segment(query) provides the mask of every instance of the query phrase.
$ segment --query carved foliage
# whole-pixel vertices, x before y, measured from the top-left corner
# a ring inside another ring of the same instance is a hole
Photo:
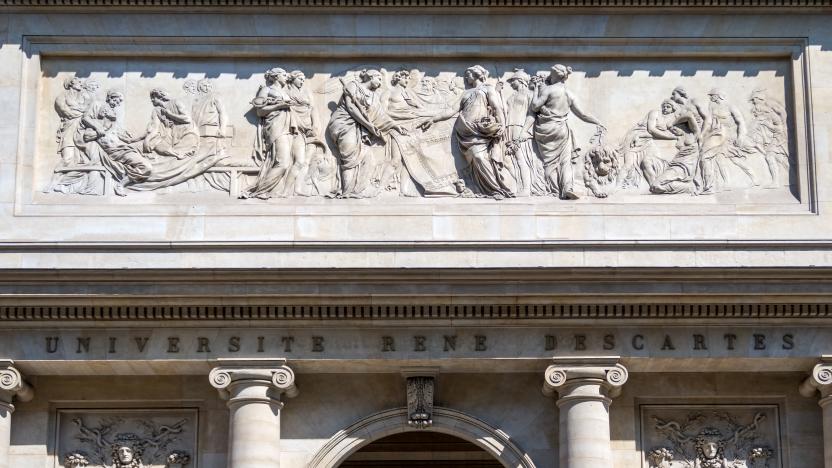
[[[94,410],[87,412],[60,412],[59,429],[60,453],[62,457],[62,466],[70,468],[87,467],[120,468],[182,467],[193,466],[191,454],[195,453],[196,415],[194,411],[181,411],[172,413],[144,410],[107,411]]]
[[[642,417],[645,459],[649,468],[780,468],[779,453],[779,441],[776,407],[700,407],[676,408],[644,406]]]

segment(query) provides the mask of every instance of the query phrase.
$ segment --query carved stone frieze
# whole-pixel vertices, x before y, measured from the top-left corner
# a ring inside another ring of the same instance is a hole
[[[154,86],[141,106],[151,110],[144,122],[132,110],[138,103],[126,101],[127,89],[102,90],[97,79],[66,76],[53,104],[58,120],[55,149],[57,163],[44,192],[67,195],[125,196],[138,192],[227,192],[232,198],[257,199],[308,197],[340,198],[421,197],[491,198],[544,197],[572,200],[586,196],[600,198],[664,194],[705,195],[732,190],[788,189],[792,166],[787,109],[766,91],[764,82],[742,97],[717,88],[695,94],[682,85],[671,90],[639,121],[631,124],[614,115],[594,116],[590,107],[601,107],[596,98],[589,107],[570,66],[556,64],[547,69],[503,72],[482,65],[430,74],[415,68],[366,68],[325,75],[311,84],[306,71],[271,67],[245,106],[226,106],[239,92],[216,86],[215,80],[187,78],[180,84],[182,92]],[[584,138],[575,129],[588,124],[596,129],[593,138]]]
[[[642,409],[642,432],[645,462],[649,468],[781,468],[778,410],[776,406],[735,406],[731,405],[699,406],[672,406],[644,405]]]
[[[68,468],[87,467],[120,468],[182,467],[195,466],[192,455],[196,453],[197,415],[196,410],[65,410],[59,411],[58,432],[60,465]]]

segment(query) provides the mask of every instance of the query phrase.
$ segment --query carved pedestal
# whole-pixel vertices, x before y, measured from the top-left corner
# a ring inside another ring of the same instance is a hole
[[[610,439],[609,405],[612,399],[620,393],[620,387],[626,382],[628,375],[627,370],[618,363],[618,357],[611,358],[593,358],[557,360],[555,364],[548,367],[545,373],[544,393],[548,395],[558,394],[557,406],[559,407],[559,432],[560,468],[609,468],[613,466]]]
[[[227,365],[214,368],[209,375],[211,385],[219,390],[221,397],[228,400],[228,406],[230,411],[228,468],[275,468],[279,466],[280,414],[283,404],[280,399],[282,394],[292,397],[297,394],[294,373],[283,361],[268,360],[262,361],[231,362]]]
[[[832,356],[823,356],[820,363],[814,367],[811,374],[800,386],[800,393],[806,397],[813,397],[818,391],[821,397],[819,403],[823,412],[824,461],[824,468],[832,468]]]
[[[14,410],[13,400],[16,398],[21,401],[28,401],[32,399],[33,395],[32,389],[23,379],[21,374],[13,365],[13,361],[9,360],[0,360],[0,468],[10,468],[9,456],[11,427],[11,416]]]

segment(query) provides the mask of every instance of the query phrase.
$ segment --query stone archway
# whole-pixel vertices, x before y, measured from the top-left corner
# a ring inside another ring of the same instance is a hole
[[[529,456],[514,443],[506,433],[462,412],[446,408],[435,407],[432,415],[433,425],[427,429],[457,437],[472,443],[483,449],[507,468],[536,468]],[[424,429],[415,429],[407,424],[407,408],[396,408],[373,414],[336,433],[316,454],[310,462],[307,468],[335,468],[356,451],[374,441],[393,434]]]

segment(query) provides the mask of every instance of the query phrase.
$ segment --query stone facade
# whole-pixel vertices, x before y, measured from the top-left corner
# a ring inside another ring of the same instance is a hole
[[[0,0],[0,380],[0,467],[321,468],[387,463],[496,461],[504,466],[534,468],[832,468],[832,367],[830,133],[831,8],[821,2],[765,2],[410,0],[35,1]],[[455,437],[482,451],[441,459],[438,445],[413,454],[359,451],[390,435],[434,433]]]

